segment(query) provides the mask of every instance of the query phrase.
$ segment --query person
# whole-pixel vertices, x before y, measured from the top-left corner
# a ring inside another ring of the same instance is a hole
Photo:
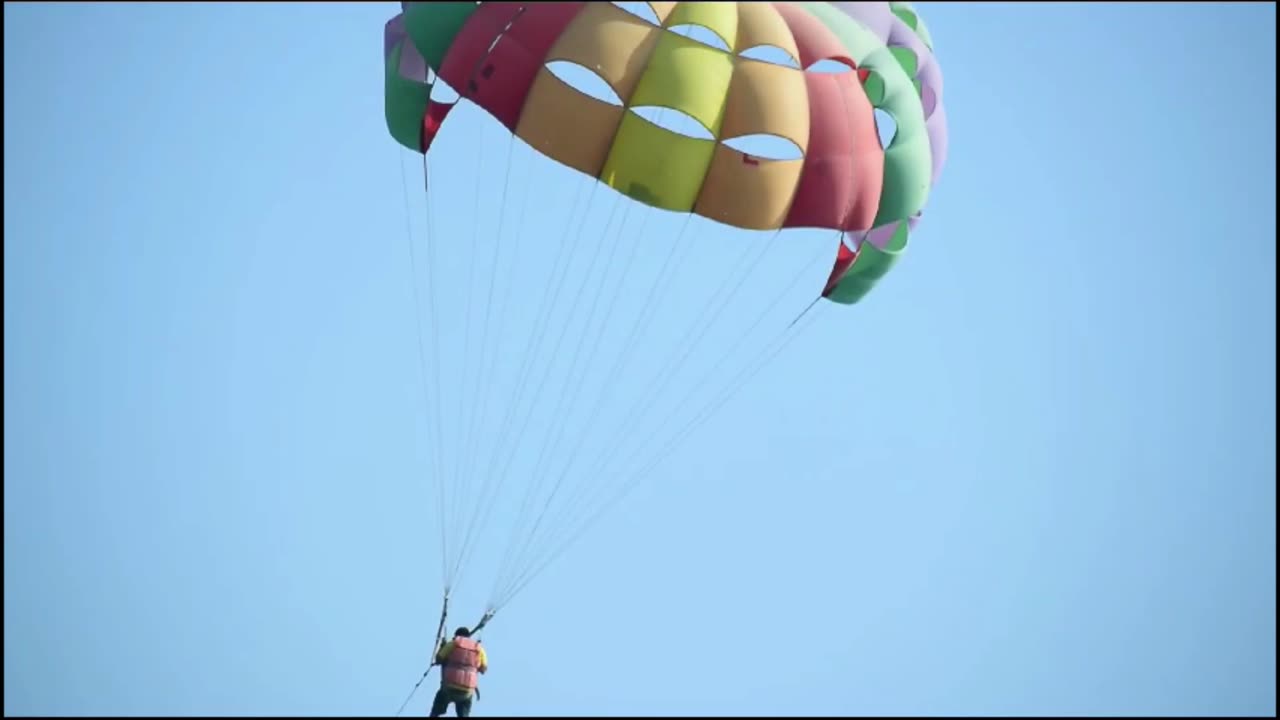
[[[478,686],[478,676],[488,671],[487,654],[478,641],[472,639],[468,628],[460,627],[455,630],[453,639],[440,647],[435,656],[435,663],[442,666],[441,685],[434,698],[430,713],[430,717],[442,717],[452,702],[457,717],[469,717],[473,698]]]

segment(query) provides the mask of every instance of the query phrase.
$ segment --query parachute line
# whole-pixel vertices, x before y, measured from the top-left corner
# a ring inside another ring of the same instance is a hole
[[[582,305],[581,300],[594,272],[604,245],[608,244],[612,246],[612,252],[616,252],[618,243],[596,242],[589,266],[570,305],[570,315],[561,326],[551,353],[551,357],[546,366],[546,372],[542,373],[541,378],[534,393],[534,399],[524,417],[518,437],[524,437],[534,410],[552,372],[552,361],[560,355],[560,350],[577,311]],[[520,517],[524,517],[532,505],[534,497],[541,486],[542,477],[538,475],[535,470],[533,483],[528,487],[521,504]],[[602,234],[607,236],[617,212],[622,196],[616,195],[613,202]],[[545,439],[541,446],[538,463],[534,466],[539,468],[542,463],[542,455],[547,447]],[[517,523],[512,532],[512,541],[508,545],[508,552],[512,549],[519,526]],[[603,280],[598,288],[596,301],[591,303],[592,315],[598,302],[598,296],[603,288]],[[512,454],[508,456],[508,462],[503,471],[503,477],[510,468],[510,461],[514,456],[514,449]],[[566,384],[572,377],[572,370],[566,376]],[[559,416],[559,408],[564,407],[562,402],[553,416]],[[577,360],[575,355],[572,367],[576,368]],[[621,223],[617,232],[621,232]],[[578,347],[580,352],[581,340]]]
[[[651,282],[641,280],[636,298],[644,298],[625,325],[617,322],[624,275],[629,272],[655,212],[614,192],[602,230],[590,230],[586,217],[601,182],[593,179],[582,220],[575,223],[584,188],[580,185],[566,219],[569,232],[564,232],[519,364],[516,387],[495,434],[489,432],[492,388],[483,382],[502,354],[489,337],[502,338],[513,282],[497,293],[498,276],[520,271],[518,253],[530,202],[528,186],[523,191],[516,230],[506,233],[516,143],[510,135],[492,249],[481,250],[479,222],[472,223],[473,249],[491,256],[485,292],[474,287],[479,258],[469,253],[463,362],[466,376],[459,388],[459,436],[451,471],[437,476],[442,547],[445,589],[454,588],[464,575],[524,441],[537,454],[503,551],[489,606],[495,612],[566,551],[579,536],[616,502],[608,493],[616,488],[619,500],[648,475],[725,401],[711,398],[712,410],[696,414],[678,436],[659,443],[696,398],[693,391],[674,397],[680,400],[647,435],[635,432],[648,427],[659,402],[668,396],[722,315],[736,299],[776,245],[780,229],[749,250],[735,253],[734,264],[694,314],[670,353],[659,354],[638,398],[625,404],[621,423],[598,426],[615,438],[588,454],[589,433],[571,431],[566,419],[584,410],[585,428],[593,428],[618,389],[609,379],[621,376],[634,359],[677,269],[694,244],[684,240],[694,217],[686,213]],[[784,297],[771,301],[693,389],[710,387],[726,361],[735,356]],[[598,358],[610,368],[600,388],[587,389],[581,372],[593,367]],[[614,327],[623,333],[615,358],[602,357],[606,329]],[[430,169],[424,156],[424,191],[428,207],[428,239],[434,237]],[[550,420],[528,435],[536,410],[542,411],[544,398],[552,399]],[[443,464],[442,422],[433,423],[436,465]],[[579,249],[588,260],[580,279],[568,283]],[[433,354],[439,344],[434,296],[431,292]],[[482,179],[475,182],[476,219],[482,218],[479,196]],[[561,305],[566,317],[546,332]],[[485,460],[475,456],[492,441],[494,447]],[[427,352],[420,337],[419,362],[425,365]],[[505,243],[513,243],[517,251],[504,254]],[[807,264],[790,284],[802,281]],[[588,235],[593,248],[580,248]],[[641,209],[636,227],[629,221]],[[436,391],[437,416],[442,399]]]
[[[497,608],[509,602],[516,588],[523,587],[526,577],[549,563],[533,562],[549,554],[552,561],[564,551],[551,541],[559,541],[573,525],[572,519],[590,507],[591,488],[584,488],[559,510],[554,521],[544,524],[552,529],[540,537],[534,531],[518,547],[524,552],[524,560],[516,565],[522,570],[515,572],[506,566],[499,576],[499,586],[506,589],[495,591],[492,603]],[[709,303],[678,345],[685,345],[686,351],[673,362],[678,367],[684,364],[694,348],[706,335],[701,333],[689,344],[690,337],[695,330],[714,324],[719,315],[741,288],[749,272],[738,273],[737,281],[729,292],[721,296],[730,284],[721,285],[716,294],[720,303]],[[615,440],[605,445],[605,449],[586,477],[598,479],[609,476],[608,450],[621,447],[621,441],[632,434],[637,422],[635,405],[620,429]],[[683,400],[635,449],[618,470],[624,470],[631,461],[645,459],[644,451],[662,428],[670,426],[694,394],[686,393]],[[765,319],[767,313],[760,313],[745,333],[739,334],[738,339],[695,387],[706,387],[723,364],[737,353],[739,347]],[[664,394],[675,375],[670,370],[673,361],[669,358],[665,368],[642,395],[646,401],[640,417],[652,407],[654,399]],[[802,267],[789,284],[769,304],[769,310],[779,307],[787,292],[795,288],[804,278],[806,270],[817,260],[817,255]],[[755,257],[757,267],[777,238],[779,233],[773,233]],[[674,441],[659,453],[669,454],[679,442]],[[587,522],[596,514],[587,511]],[[656,467],[661,457],[649,464]],[[743,258],[751,259],[751,255],[743,252]],[[825,256],[825,246],[818,251]],[[544,508],[544,513],[550,506],[549,501]],[[647,476],[650,469],[641,471]],[[710,309],[711,318],[705,317]],[[571,538],[579,535],[573,532]]]
[[[510,465],[516,453],[516,444],[511,442],[510,431],[527,388],[538,355],[547,336],[546,327],[550,321],[551,313],[563,290],[570,266],[566,261],[566,245],[562,243],[558,251],[552,273],[553,280],[544,289],[537,314],[526,345],[512,402],[508,406],[498,433],[496,445],[498,450],[491,454],[486,475],[486,481],[497,473],[498,488],[503,485]],[[576,248],[582,238],[585,225],[586,208],[584,208],[584,221],[579,223],[577,234],[569,233],[573,238],[570,248]],[[578,206],[582,199],[580,186],[569,214],[570,222],[576,215]],[[599,184],[596,180],[587,199],[587,208],[589,208]],[[523,437],[523,426],[516,437]],[[498,457],[505,457],[505,461],[500,461]],[[502,470],[498,472],[500,463]],[[568,261],[572,259],[571,252]]]
[[[612,371],[607,377],[617,377],[625,365],[631,349],[640,336],[640,329],[649,324],[644,322],[646,311],[654,309],[653,299],[660,287],[664,287],[663,279],[666,279],[667,270],[671,268],[672,262],[679,250],[689,251],[690,244],[682,241],[691,221],[692,215],[686,215],[685,222],[681,224],[681,229],[667,254],[662,267],[659,271],[659,279],[650,287],[650,291],[640,312],[641,317],[632,327],[631,335],[628,339]],[[579,444],[568,458],[566,466],[561,472],[557,480],[557,488],[559,487],[580,454],[580,449],[586,438],[585,433],[580,436]],[[513,543],[513,547],[519,547],[527,553],[533,550],[537,538],[536,527],[522,543]],[[604,391],[585,427],[593,427],[596,414],[603,405]],[[535,524],[540,526],[550,508],[550,497]],[[497,587],[508,575],[499,573],[494,593],[498,594]],[[742,254],[740,262],[749,258],[747,254]],[[723,291],[724,283],[715,294],[718,295]],[[690,335],[686,333],[685,341]],[[682,251],[681,258],[685,255]],[[732,273],[727,277],[733,277]],[[612,389],[613,385],[607,388]]]
[[[429,388],[426,354],[423,341],[420,292],[418,285],[416,252],[406,170],[403,153],[399,157],[406,218],[406,226],[410,263],[410,270],[414,307],[414,319],[424,404],[428,405],[428,412],[434,411],[434,418],[428,417],[426,421],[430,428],[429,437],[431,457],[434,464],[437,490],[437,511],[440,540],[442,583],[448,593],[448,578],[446,568],[448,560],[448,538],[445,523],[445,489],[441,479],[440,451],[443,442],[440,436],[440,423],[438,362],[432,362],[432,375],[435,379],[434,387]],[[432,353],[436,355],[438,344],[438,331],[436,324],[433,291],[429,290],[428,297],[432,327]],[[431,241],[430,224],[429,223],[426,241],[430,254]],[[426,171],[424,155],[424,178]],[[429,262],[429,271],[434,264]],[[435,283],[429,283],[430,289]]]
[[[616,371],[625,361],[627,348],[639,334],[650,303],[662,283],[676,250],[681,246],[680,240],[691,216],[687,215],[675,242],[672,246],[642,306],[637,321],[633,323],[622,353],[614,364],[614,371],[607,377],[617,377]],[[567,468],[558,475],[529,531],[529,539],[534,538],[547,515],[549,508],[561,491],[567,472]],[[604,331],[615,310],[623,286],[621,282],[615,284],[615,289],[608,308],[596,334],[586,365],[591,367],[591,361],[598,353],[604,337]],[[544,457],[554,457],[554,450],[558,449],[565,433],[563,424],[561,424],[550,456],[545,454],[547,446],[543,446],[544,455],[540,454],[539,463],[535,468],[535,477],[541,479],[549,475],[551,467],[560,463],[542,462]],[[631,257],[619,267],[626,268],[632,266],[632,260],[640,245],[640,236],[644,235],[650,215],[646,213],[642,221],[636,238],[628,244],[631,248]],[[592,409],[591,417],[584,427],[591,428],[610,385],[606,384]],[[508,547],[512,550],[528,550],[528,541],[518,542],[514,535]],[[575,383],[568,406],[572,407],[585,383]],[[586,433],[578,433],[578,442],[569,456],[569,465],[586,437]],[[574,355],[575,364],[569,371],[567,378],[574,378],[577,360],[580,356],[580,351]],[[498,575],[499,582],[508,568],[505,558],[504,564]],[[586,339],[585,335],[580,338],[579,349]],[[561,407],[565,404],[563,400],[566,396],[562,395]],[[628,206],[628,215],[632,206]]]
[[[820,294],[808,305],[804,309],[787,327],[793,327],[798,322],[823,298]]]
[[[511,133],[508,137],[508,144],[502,190],[499,201],[498,225],[488,277],[489,281],[482,334],[479,366],[476,378],[476,393],[481,394],[481,385],[486,377],[492,377],[490,366],[486,364],[487,348],[495,282],[505,236],[506,200],[509,189],[516,136]],[[486,480],[480,490],[478,499],[463,534],[463,548],[459,557],[459,572],[474,548],[473,540],[483,524],[481,518],[488,515],[482,511],[492,505],[489,496],[490,483]],[[473,67],[467,93],[475,86],[475,79],[482,69],[484,62],[502,39],[523,15],[528,6],[521,5],[491,43],[483,56]],[[477,416],[473,413],[468,432],[465,455],[469,459],[476,458],[476,424]],[[485,384],[480,404],[479,422],[482,428],[488,415],[489,384]],[[524,203],[522,207],[518,228],[524,228],[524,213],[527,208],[527,185]],[[503,297],[503,308],[510,296],[512,283],[506,282]],[[472,461],[468,475],[474,477],[479,470]],[[505,313],[498,312],[499,323],[505,318]],[[519,248],[519,232],[514,240]],[[497,337],[503,337],[500,329]]]
[[[510,135],[509,139],[503,185],[499,202],[498,227],[495,239],[492,260],[489,265],[487,297],[481,338],[479,367],[476,374],[475,394],[480,396],[480,413],[473,413],[467,435],[465,458],[472,460],[476,454],[477,420],[482,427],[488,410],[489,385],[483,383],[484,378],[492,374],[487,372],[486,356],[493,305],[495,282],[504,236],[504,221],[506,217],[506,198],[509,189],[512,161],[516,136]],[[459,575],[470,556],[474,538],[482,508],[488,506],[488,483],[480,487],[478,499],[472,509],[471,515],[462,533],[462,549],[457,562]],[[474,461],[469,463],[467,475],[473,477],[478,470]],[[504,301],[509,295],[510,283],[504,283],[508,289],[504,294]],[[505,314],[498,312],[499,323]]]
[[[642,304],[640,313],[614,363],[606,377],[619,377],[627,364],[627,360],[633,356],[634,347],[654,315],[651,311],[656,307],[655,298],[660,288],[665,289],[670,280],[668,273],[679,250],[683,249],[687,252],[690,245],[682,242],[693,216],[686,215],[676,239],[667,253],[657,279],[651,287],[648,295]],[[594,427],[607,400],[612,398],[613,391],[616,385],[606,382],[599,395],[584,426],[588,428]],[[557,489],[581,455],[581,450],[588,436],[584,433],[579,433],[577,442],[557,478]],[[548,508],[544,507],[540,520]]]
[[[472,485],[466,481],[477,472],[474,467],[476,424],[483,421],[487,408],[488,393],[486,388],[480,403],[475,402],[475,396],[480,395],[486,367],[487,348],[497,264],[501,256],[503,230],[514,140],[512,135],[508,144],[506,168],[499,213],[498,232],[494,239],[493,261],[489,264],[487,299],[480,343],[480,362],[475,364],[474,392],[468,393],[468,377],[472,368],[473,300],[477,259],[474,253],[468,253],[464,330],[464,340],[462,344],[462,380],[458,389],[457,451],[451,474],[440,479],[445,484],[453,483],[454,493],[445,492],[448,520],[441,524],[447,537],[461,536],[460,546],[453,555],[446,552],[445,589],[451,588],[460,579],[469,558],[479,511],[485,504],[483,490],[475,503],[464,502],[464,491]],[[470,105],[480,110],[471,95],[478,89],[476,80],[485,62],[503,37],[524,14],[526,7],[522,4],[471,69],[470,80],[464,87],[459,100],[468,100]],[[481,175],[477,173],[473,197],[474,217],[477,221],[472,223],[471,248],[479,245],[479,222],[481,203]],[[486,142],[482,138],[477,149],[477,169],[483,169]],[[424,153],[424,192],[429,193],[426,153]],[[473,510],[466,522],[461,519],[469,505]],[[443,441],[437,452],[443,454]],[[434,215],[428,207],[429,218]]]
[[[708,421],[762,370],[780,355],[782,351],[812,324],[817,315],[813,314],[800,324],[787,327],[757,355],[755,360],[736,376],[729,386],[678,431],[652,460],[628,478],[603,505],[586,517],[573,532],[556,545],[491,604],[495,611],[507,605],[531,582],[567,551],[575,542],[615,505],[629,494],[700,427]]]
[[[471,351],[473,331],[473,299],[477,261],[476,252],[468,252],[466,256],[468,265],[465,298],[464,342],[462,348],[462,378],[458,395],[458,427],[461,431],[458,440],[458,454],[454,465],[453,480],[458,490],[453,510],[450,515],[456,525],[451,530],[451,536],[459,536],[461,530],[457,518],[463,514],[463,510],[468,504],[462,502],[464,479],[463,466],[467,459],[464,449],[470,442],[471,417],[474,413],[475,402],[469,402],[467,390],[471,367]],[[481,174],[477,172],[473,198],[474,207],[470,248],[477,248],[479,244],[479,232],[481,213]],[[458,550],[450,574],[451,581],[456,581],[461,568],[462,551]],[[482,137],[477,150],[477,168],[483,168],[487,142]],[[463,97],[467,98],[470,91],[468,87]]]

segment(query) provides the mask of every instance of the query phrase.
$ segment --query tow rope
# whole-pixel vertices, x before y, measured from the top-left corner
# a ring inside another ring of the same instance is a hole
[[[395,716],[399,717],[418,689],[428,676],[432,668],[436,666],[436,657],[442,645],[448,610],[449,594],[446,592],[443,598],[442,607],[435,640],[432,647],[432,654],[428,666],[400,707]]]

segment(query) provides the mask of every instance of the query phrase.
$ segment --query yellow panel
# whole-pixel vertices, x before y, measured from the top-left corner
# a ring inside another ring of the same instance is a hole
[[[591,69],[606,80],[624,102],[632,95],[658,40],[665,32],[608,2],[587,2],[550,49],[545,62],[567,60]]]
[[[649,62],[629,103],[632,107],[651,106],[669,107],[688,114],[699,121],[714,135],[718,134],[724,110],[726,97],[733,71],[734,57],[725,53],[674,33],[664,31],[649,58]]]
[[[798,62],[800,56],[798,47],[786,22],[770,2],[738,2],[738,35],[735,47],[737,53],[757,46],[768,45],[776,46],[785,50]]]
[[[733,50],[737,41],[738,31],[738,7],[745,3],[729,2],[679,2],[664,21],[664,26],[668,28],[687,24],[701,25],[713,31],[723,39],[728,47]]]
[[[768,63],[738,59],[728,94],[720,137],[730,139],[747,135],[765,133],[785,137],[796,143],[802,151],[806,151],[809,137],[809,102],[807,85],[802,71]]]
[[[543,67],[535,78],[516,129],[516,134],[536,150],[562,163],[593,177],[598,176],[607,156],[625,109],[602,102],[581,93],[554,76],[550,71]]]
[[[757,165],[745,160],[742,153],[718,144],[694,211],[700,215],[732,226],[751,229],[775,229],[781,227],[787,215],[796,190],[803,167],[803,160],[772,161],[759,160]]]
[[[685,137],[656,126],[628,110],[624,115],[600,178],[610,186],[637,200],[653,206],[675,211],[689,211],[694,205],[716,145],[713,141]]]

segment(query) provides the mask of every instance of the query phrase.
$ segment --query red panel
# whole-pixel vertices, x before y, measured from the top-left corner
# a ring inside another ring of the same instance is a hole
[[[883,154],[876,134],[872,109],[860,84],[868,76],[865,70],[847,73],[805,73],[810,103],[810,139],[796,195],[784,226],[826,227],[839,229],[862,228],[870,224],[878,208],[883,179]],[[838,37],[817,18],[802,7],[791,3],[772,3],[787,25],[797,45],[801,65],[806,68],[821,60],[835,60],[857,69]],[[873,153],[867,141],[874,145]]]
[[[438,74],[459,92],[463,93],[465,84],[487,52],[492,41],[521,12],[518,4],[503,2],[484,2],[470,16],[455,36],[442,61]]]
[[[838,254],[832,271],[822,293],[823,298],[827,296],[835,289],[846,273],[856,260],[858,256],[858,251],[851,250],[841,241],[839,245]]]
[[[442,103],[432,100],[428,105],[424,118],[420,144],[422,153],[427,153],[444,120],[457,103]]]
[[[533,81],[553,43],[583,6],[583,2],[553,2],[531,3],[487,2],[481,4],[456,37],[441,63],[440,76],[462,96],[476,103],[513,131]]]
[[[508,32],[505,37],[520,45],[541,64],[557,38],[562,34],[567,26],[583,8],[585,2],[540,2],[527,4],[527,9],[521,18]]]
[[[820,227],[840,229],[854,204],[855,178],[849,115],[846,109],[845,88],[855,76],[851,73],[843,74],[805,73],[810,109],[810,135],[798,187],[783,227]]]
[[[795,41],[800,55],[799,60],[802,68],[807,68],[821,60],[827,59],[838,60],[854,68],[855,63],[847,54],[843,45],[837,36],[833,33],[817,18],[802,7],[788,2],[775,2],[771,5],[777,10],[790,30]]]
[[[854,192],[848,211],[841,228],[847,231],[870,230],[879,208],[884,178],[884,151],[881,146],[875,122],[874,110],[855,75],[851,73],[838,76],[851,79],[843,87],[848,108],[848,135],[852,148],[851,157]]]
[[[868,229],[877,212],[883,184],[884,157],[876,131],[873,110],[854,73],[805,73],[810,105],[810,138],[796,194],[783,227],[824,227],[847,230]]]

